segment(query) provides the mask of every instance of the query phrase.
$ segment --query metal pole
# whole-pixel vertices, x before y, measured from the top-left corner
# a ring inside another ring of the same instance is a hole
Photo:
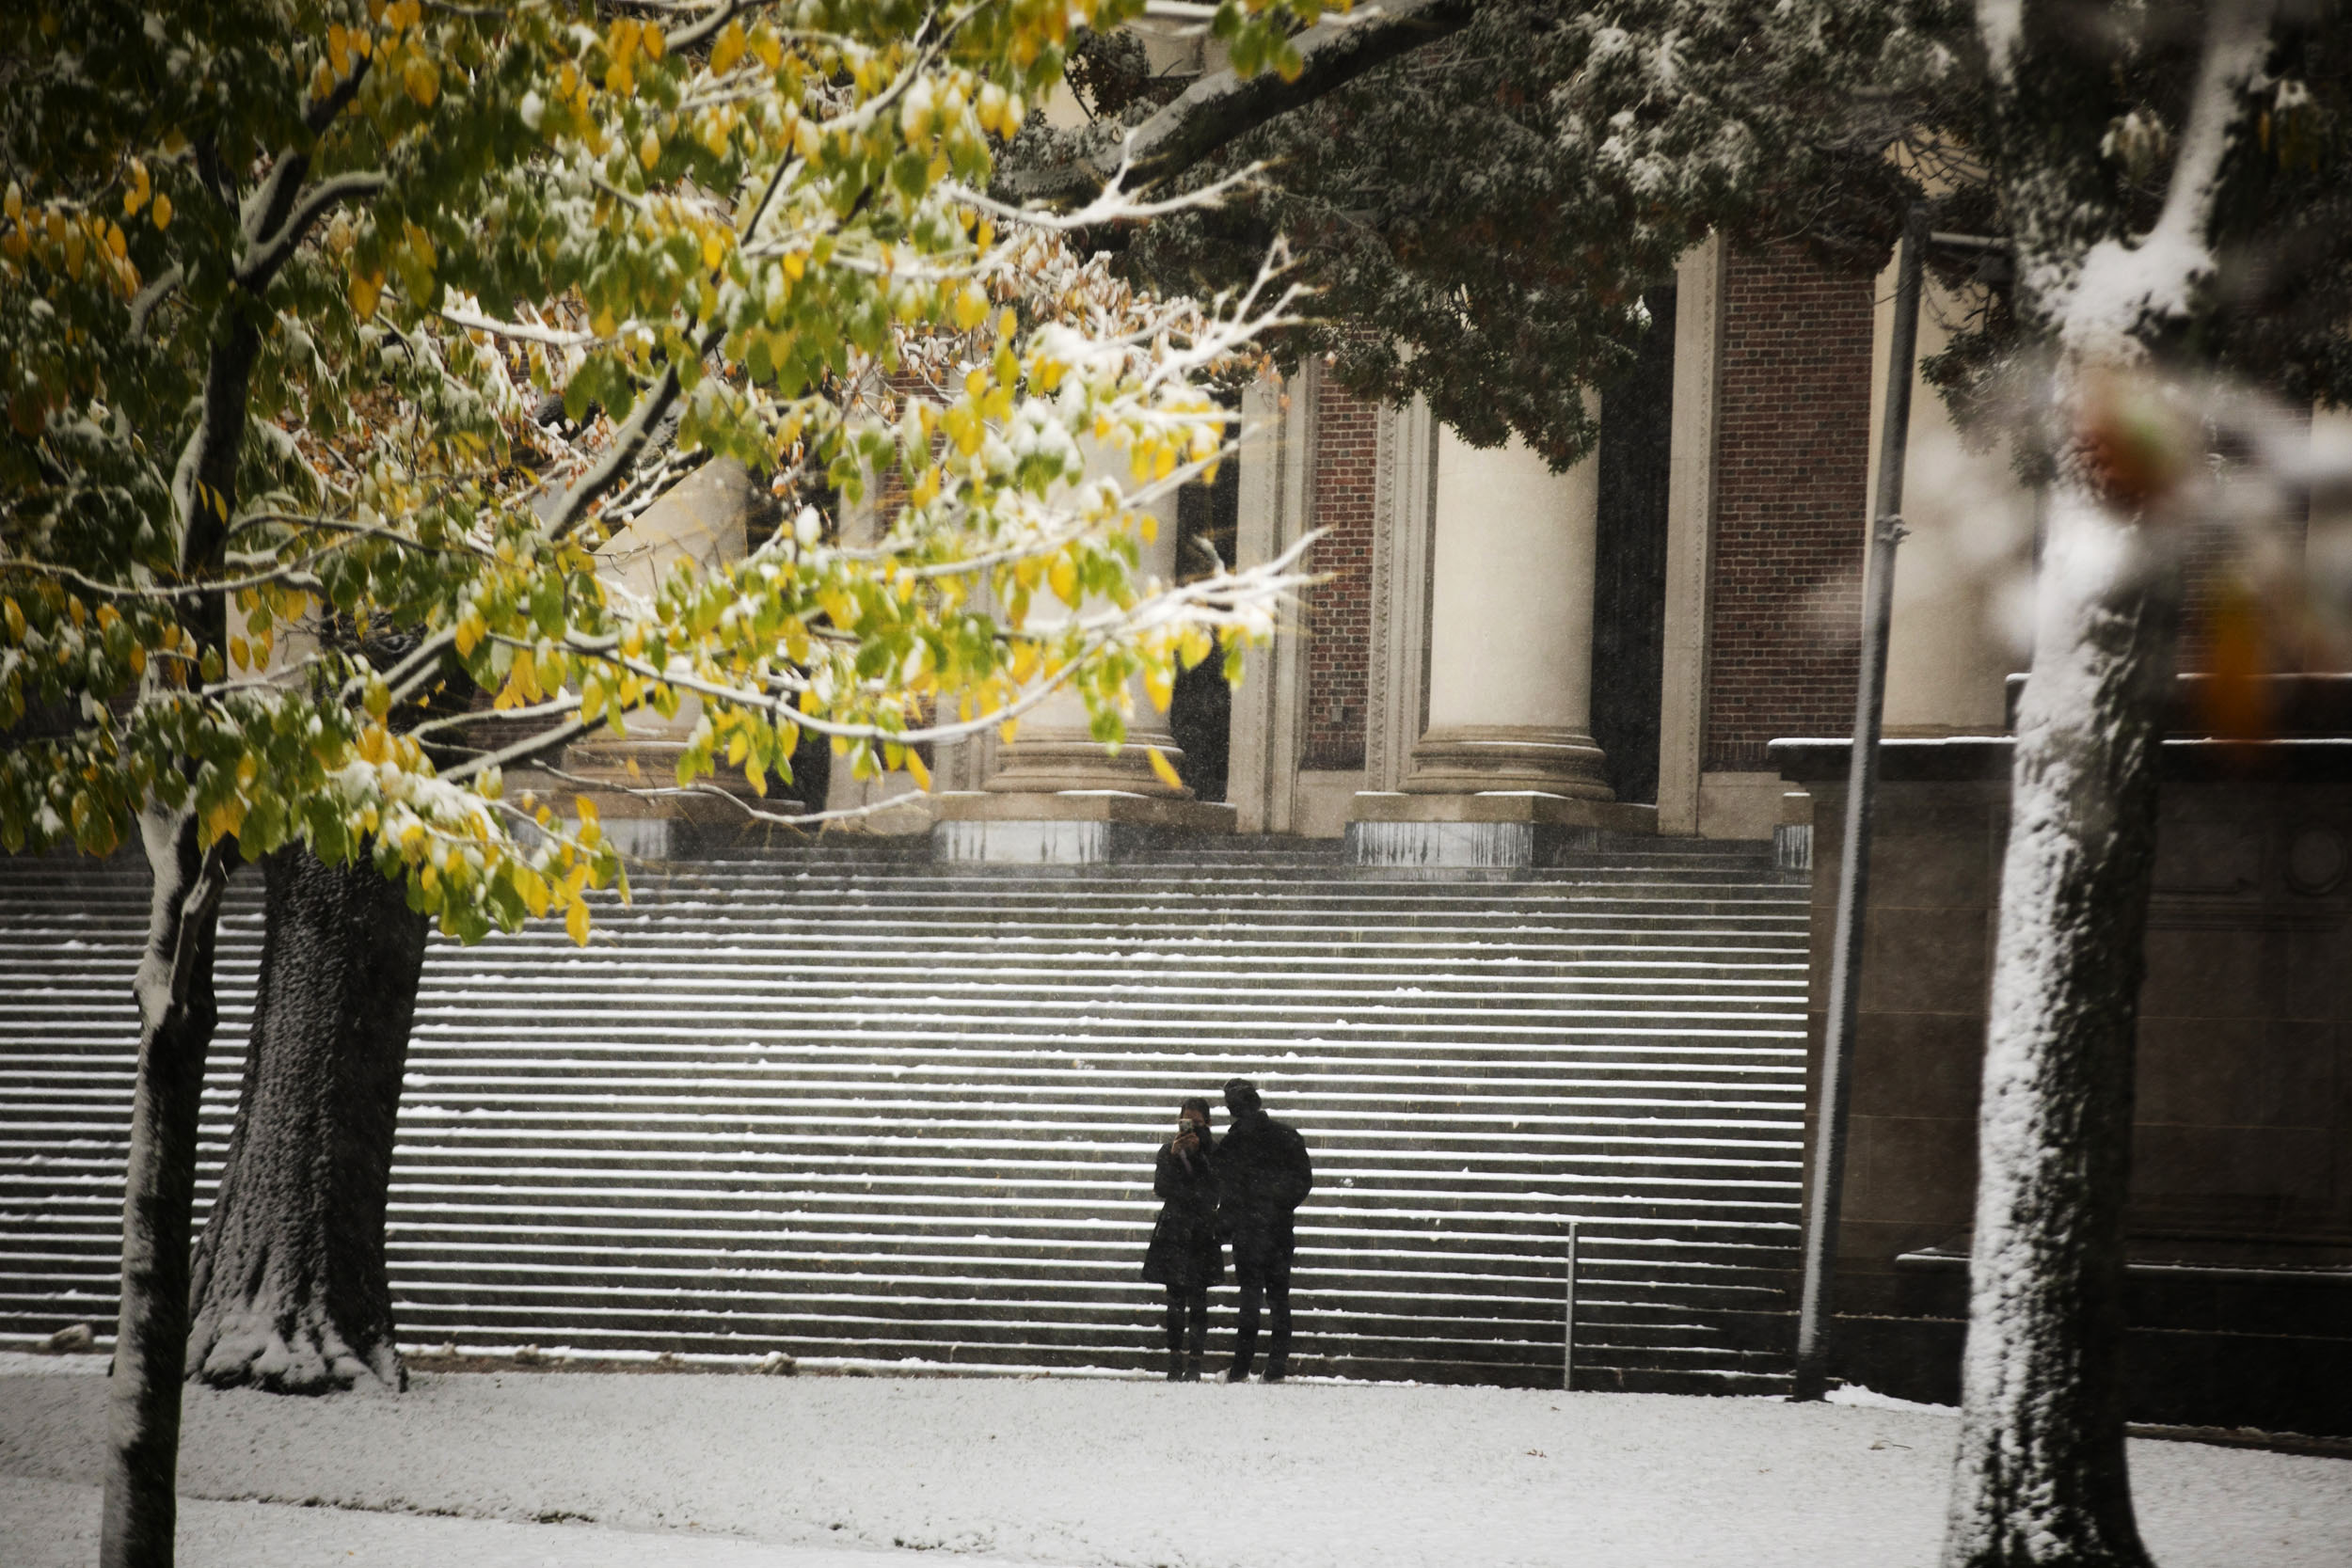
[[[1826,1027],[1823,1046],[1811,1186],[1804,1225],[1803,1275],[1793,1400],[1820,1400],[1828,1390],[1828,1345],[1847,1128],[1854,1025],[1859,995],[1869,851],[1897,546],[1905,533],[1899,515],[1925,246],[1929,238],[1924,209],[1914,207],[1908,216],[1899,262],[1877,486],[1865,584],[1862,638]]]
[[[1572,1390],[1573,1377],[1579,1223],[1571,1220],[1568,1225],[1565,1265],[1565,1305],[1563,1360],[1563,1390]]]

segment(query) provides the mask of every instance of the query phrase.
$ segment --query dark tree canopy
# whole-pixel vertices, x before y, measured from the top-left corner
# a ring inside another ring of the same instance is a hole
[[[1385,397],[1427,396],[1439,416],[1482,445],[1518,433],[1560,464],[1582,455],[1597,435],[1581,393],[1626,372],[1647,321],[1639,299],[1709,229],[1746,244],[1798,240],[1829,263],[1867,275],[1883,266],[1910,203],[1926,200],[1936,230],[2004,237],[2020,231],[1988,164],[1998,142],[1972,7],[1943,1],[1631,0],[1601,10],[1557,0],[1497,0],[1450,30],[1231,140],[1164,182],[1193,189],[1261,162],[1265,177],[1214,213],[1184,213],[1102,239],[1137,274],[1167,287],[1210,292],[1247,280],[1279,234],[1321,295],[1317,320],[1289,336],[1284,353],[1327,352],[1350,388]],[[2341,399],[2352,381],[2341,324],[2352,311],[2352,195],[2338,169],[2348,83],[2341,12],[2311,7],[2279,28],[2268,145],[2232,166],[2220,306],[2188,352],[2296,399]],[[2069,30],[2069,47],[2035,101],[2046,106],[2047,178],[2065,185],[2082,227],[2076,247],[2144,228],[2161,196],[2198,52],[2200,7],[2160,3],[2122,13],[2090,4],[2037,10],[2037,24]],[[1997,255],[1949,249],[1936,262],[1968,311],[1930,372],[1964,418],[1983,426],[2047,327],[2013,301],[2018,277]],[[1195,94],[1169,104],[1165,80],[1120,83],[1119,70],[1142,71],[1140,51],[1084,51],[1086,101],[1104,121],[1076,135],[1031,124],[1015,154],[1029,166],[1064,166],[1139,125],[1161,146]]]

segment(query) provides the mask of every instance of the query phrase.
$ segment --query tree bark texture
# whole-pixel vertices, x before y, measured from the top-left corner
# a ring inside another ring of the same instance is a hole
[[[189,1299],[189,1244],[199,1117],[207,1053],[217,1017],[213,975],[218,897],[226,865],[199,849],[195,816],[151,814],[140,821],[152,876],[150,937],[135,983],[141,1026],[124,1197],[119,1318],[107,1404],[107,1445],[102,1505],[102,1568],[170,1568],[176,1521],[176,1472]]]
[[[2020,710],[1979,1126],[1979,1173],[1961,1440],[1944,1562],[1947,1568],[2026,1568],[2026,1564],[2138,1568],[2149,1561],[2137,1531],[2126,1468],[2122,1381],[2123,1227],[2132,1129],[2134,1051],[2155,833],[2160,695],[2170,673],[2175,611],[2169,576],[2150,562],[2137,525],[2105,509],[2096,496],[2062,486],[2053,495],[2035,657]]]
[[[193,1323],[187,1342],[188,1376],[217,1387],[254,1386],[273,1392],[312,1394],[362,1386],[403,1388],[384,1256],[385,1211],[397,1108],[429,921],[407,907],[405,883],[385,879],[368,861],[330,867],[298,845],[265,859],[266,927],[255,1011],[236,1119],[219,1193],[196,1255]]]

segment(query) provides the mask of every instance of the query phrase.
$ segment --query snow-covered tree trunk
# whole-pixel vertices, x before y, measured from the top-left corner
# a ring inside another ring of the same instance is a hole
[[[187,1376],[216,1386],[251,1386],[280,1393],[319,1393],[365,1386],[394,1391],[405,1384],[396,1348],[384,1257],[385,1206],[400,1088],[429,922],[407,907],[405,883],[386,879],[367,861],[333,867],[295,846],[264,860],[267,920],[256,1006],[237,1117],[218,1196],[197,1250]]]
[[[2054,339],[2051,481],[2033,659],[2019,716],[1979,1122],[1979,1172],[1961,1433],[1944,1568],[2144,1568],[2125,1463],[2122,1293],[2137,1005],[2154,847],[2162,720],[2177,627],[2178,559],[2165,537],[2181,523],[2185,477],[2195,466],[2196,421],[2180,417],[2160,357],[2183,341],[2210,299],[2216,269],[2211,235],[2225,166],[2268,50],[2269,7],[2259,0],[2217,0],[2163,210],[2152,230],[2126,240],[2118,218],[2083,200],[2085,158],[2061,86],[2080,48],[2076,12],[1987,0],[1979,8],[2000,131],[1995,173],[2014,232],[2025,308]]]
[[[216,1019],[213,972],[218,899],[228,872],[224,857],[201,850],[193,815],[155,813],[140,823],[153,878],[149,943],[135,982],[141,1029],[125,1189],[119,1318],[110,1388],[101,1548],[103,1568],[167,1568],[172,1560],[183,1365],[189,1309],[189,1237],[198,1123],[206,1056]]]
[[[2036,654],[2020,712],[1979,1133],[1980,1168],[1961,1448],[1946,1556],[1947,1568],[2008,1568],[2024,1564],[2143,1565],[2125,1464],[2121,1376],[2123,1210],[2132,1129],[2133,1058],[2154,833],[2162,688],[2170,672],[2175,615],[2133,523],[2077,489],[2053,498]]]

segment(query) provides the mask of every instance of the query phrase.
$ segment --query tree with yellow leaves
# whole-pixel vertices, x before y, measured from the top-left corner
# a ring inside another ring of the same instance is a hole
[[[152,867],[101,1560],[111,1565],[170,1561],[198,1100],[212,1030],[215,912],[233,866],[298,845],[327,865],[369,864],[445,931],[468,940],[548,914],[586,936],[586,894],[622,872],[591,813],[562,820],[505,800],[501,772],[692,697],[703,708],[676,782],[739,766],[756,783],[784,768],[803,731],[831,737],[863,768],[920,768],[914,746],[1008,721],[1063,686],[1083,693],[1112,737],[1129,682],[1270,629],[1287,566],[1171,587],[1142,578],[1132,534],[1137,502],[1215,460],[1224,418],[1199,385],[1280,307],[1257,296],[1208,312],[1122,296],[1119,310],[1062,309],[1035,281],[1052,247],[984,198],[994,147],[1056,74],[1070,28],[1116,24],[1137,0],[816,0],[456,6],[413,0],[59,1],[0,20],[0,845],[107,854],[136,832]],[[910,486],[878,545],[842,547],[805,512],[737,566],[671,571],[644,594],[597,575],[608,511],[673,418],[679,450],[822,474],[846,492],[895,464]],[[921,345],[952,372],[942,396],[881,415],[841,393]],[[1217,26],[1281,67],[1292,8],[1225,0]],[[1089,469],[1087,446],[1129,453],[1133,487]],[[572,439],[530,418],[543,391],[563,395]],[[1037,592],[1072,607],[1050,629],[1026,623]]]

